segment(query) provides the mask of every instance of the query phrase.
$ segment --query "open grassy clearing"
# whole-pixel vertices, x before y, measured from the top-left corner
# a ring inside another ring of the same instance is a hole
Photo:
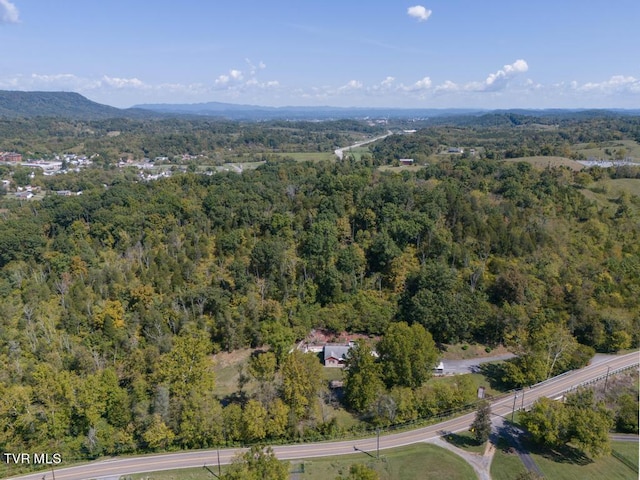
[[[383,165],[378,168],[381,171],[397,173],[407,172],[407,171],[411,172],[415,172],[420,170],[425,167],[422,165],[410,165],[404,166],[406,165],[395,166],[387,165]]]
[[[280,154],[281,157],[288,158],[293,158],[294,160],[303,162],[306,161],[316,162],[317,161],[325,161],[327,160],[332,161],[336,159],[335,153],[331,152],[296,152],[294,153],[286,153]]]
[[[342,474],[347,474],[351,465],[358,463],[365,464],[378,472],[381,480],[420,480],[428,478],[432,478],[441,480],[476,479],[474,471],[463,459],[448,451],[433,445],[425,444],[418,444],[406,447],[381,451],[381,459],[377,461],[363,453],[352,455],[314,459],[302,462],[291,462],[295,471],[300,472],[298,478],[302,480],[322,480],[333,479]],[[300,471],[304,463],[304,474]]]
[[[580,190],[583,195],[588,199],[595,202],[599,208],[607,208],[615,211],[619,206],[614,202],[624,193],[631,196],[640,197],[640,179],[633,179],[623,178],[621,179],[603,179],[596,182],[592,183],[586,188]],[[640,208],[636,202],[635,208]],[[631,208],[634,208],[634,204],[632,201]]]
[[[619,140],[615,141],[596,143],[585,143],[577,144],[572,147],[572,150],[583,155],[587,158],[591,157],[611,160],[615,159],[617,155],[614,154],[620,151],[620,149],[624,149],[625,156],[631,157],[637,160],[640,160],[640,143],[633,140]]]
[[[323,369],[324,379],[328,382],[335,380],[340,381],[344,379],[343,371],[345,371],[341,368],[325,367]]]
[[[351,455],[291,461],[290,472],[295,473],[300,480],[322,480],[333,479],[342,474],[347,474],[352,464],[365,464],[378,472],[381,480],[416,480],[428,478],[436,478],[440,480],[471,480],[476,478],[475,474],[472,469],[463,459],[448,451],[433,445],[425,444],[419,444],[406,447],[382,451],[380,461],[370,457],[363,453]],[[189,469],[146,473],[120,477],[120,480],[210,480],[215,477],[202,468]],[[217,468],[210,467],[217,475]]]
[[[370,154],[370,150],[368,146],[363,146],[359,147],[349,148],[344,150],[344,156],[351,155],[357,160],[355,161],[360,161],[363,155],[366,154]]]
[[[617,442],[612,442],[612,450],[618,454],[624,457],[631,462],[637,466],[639,465],[639,446],[638,442],[623,442],[619,441]]]
[[[575,171],[583,170],[585,167],[577,162],[568,158],[553,156],[533,156],[531,157],[522,157],[504,160],[508,162],[523,162],[531,164],[534,167],[542,170],[549,167],[565,166]]]
[[[438,383],[453,384],[460,381],[461,378],[470,379],[475,391],[481,386],[485,387],[485,394],[488,396],[496,396],[500,394],[501,390],[495,388],[495,382],[491,382],[487,377],[480,373],[472,373],[468,374],[439,377],[433,377],[427,381],[427,385],[431,385]]]
[[[490,357],[509,353],[508,349],[501,345],[494,347],[489,347],[489,351],[487,353],[487,346],[478,344],[458,344],[454,345],[443,345],[444,350],[442,353],[442,360],[460,360]]]
[[[119,480],[210,480],[214,478],[208,471],[201,467],[197,468],[156,472],[152,472],[140,474],[121,476]],[[217,474],[217,468],[212,468],[213,471]]]
[[[595,185],[604,187],[606,190],[608,198],[615,199],[619,197],[623,192],[632,195],[640,196],[640,179],[624,178],[618,179],[604,179],[599,181],[591,186]]]
[[[536,449],[530,446],[532,450],[531,455],[544,474],[545,478],[557,480],[599,480],[603,479],[612,480],[634,480],[638,479],[638,474],[622,462],[614,457],[610,456],[593,460],[574,454],[570,451],[566,454]],[[491,466],[491,473],[493,480],[512,480],[519,474],[525,471],[525,467],[516,453],[509,453],[506,448],[506,444],[501,440],[497,447]],[[612,448],[636,464],[638,463],[638,444],[634,442],[612,442]]]
[[[526,470],[519,457],[516,453],[509,453],[507,450],[507,446],[506,442],[501,438],[498,444],[491,465],[490,472],[493,480],[513,480],[518,475],[525,472]]]
[[[238,388],[238,381],[241,369],[245,368],[254,349],[242,349],[231,352],[221,352],[214,355],[215,389],[216,394],[222,396],[230,395],[236,392]]]
[[[532,457],[543,473],[546,478],[557,480],[571,480],[575,479],[588,480],[599,480],[603,479],[612,480],[637,480],[638,473],[614,457],[609,456],[593,460],[576,455],[576,456],[557,454],[547,451],[532,451]],[[625,442],[612,442],[612,447],[617,449],[619,444]],[[634,444],[636,451],[639,444]]]

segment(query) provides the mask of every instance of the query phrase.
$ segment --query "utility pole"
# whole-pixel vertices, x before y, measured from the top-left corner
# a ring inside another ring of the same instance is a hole
[[[607,369],[607,373],[605,378],[604,393],[606,393],[607,389],[608,379],[610,371],[610,366],[608,366]]]
[[[515,408],[517,397],[517,393],[514,393],[514,400],[512,410],[512,416],[511,421],[513,424],[514,420]]]
[[[218,473],[220,477],[221,475],[221,471],[220,458],[219,445],[217,448],[217,452],[218,468]]]
[[[380,428],[378,427],[376,428],[377,440],[377,444],[376,457],[379,461],[379,454],[380,444],[379,446],[380,438]]]

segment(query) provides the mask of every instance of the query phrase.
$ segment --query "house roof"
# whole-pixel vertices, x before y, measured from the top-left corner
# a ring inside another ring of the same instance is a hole
[[[350,345],[332,344],[328,344],[324,346],[323,353],[324,359],[325,361],[331,358],[335,358],[341,360],[346,360],[349,351],[351,347]]]

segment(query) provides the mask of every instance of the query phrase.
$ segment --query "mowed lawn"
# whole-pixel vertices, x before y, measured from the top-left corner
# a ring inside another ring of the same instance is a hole
[[[347,475],[352,464],[358,463],[365,464],[377,471],[381,480],[420,480],[427,479],[450,480],[477,479],[475,473],[469,464],[455,454],[436,446],[427,444],[417,444],[406,447],[381,451],[381,459],[377,461],[363,453],[352,455],[322,458],[314,459],[302,462],[292,462],[292,471],[297,472],[299,480],[333,480],[339,475]]]
[[[165,471],[159,472],[153,472],[133,475],[121,476],[119,480],[210,480],[216,477],[203,468],[197,468]],[[218,473],[217,467],[211,467],[216,474]]]
[[[526,472],[526,470],[522,462],[516,453],[506,453],[504,444],[499,444],[494,455],[491,465],[490,472],[493,480],[513,480],[520,474]]]
[[[532,454],[535,461],[540,468],[546,478],[557,480],[572,480],[576,479],[585,480],[638,480],[638,473],[613,456],[609,456],[597,459],[590,463],[582,464],[572,463],[548,456],[549,455]],[[622,448],[618,445],[625,442],[612,442],[612,448],[617,449]],[[638,443],[632,445],[638,448]],[[638,458],[636,454],[636,464]]]
[[[427,479],[450,480],[473,480],[477,478],[473,470],[463,459],[448,451],[436,446],[427,444],[417,444],[412,446],[381,451],[381,460],[376,460],[363,453],[351,455],[291,461],[290,471],[298,480],[332,480],[340,475],[347,474],[352,464],[365,464],[377,471],[381,480],[420,480]],[[210,480],[215,477],[202,468],[147,473],[120,477],[120,480]],[[214,473],[218,474],[217,467],[210,466]]]
[[[591,461],[580,462],[564,457],[542,452],[532,453],[532,457],[543,473],[545,478],[556,480],[638,480],[638,473],[613,456],[609,456]],[[491,473],[493,480],[511,480],[525,469],[517,454],[506,453],[498,447],[491,465]],[[638,464],[638,443],[630,442],[612,442],[612,448],[636,464]]]

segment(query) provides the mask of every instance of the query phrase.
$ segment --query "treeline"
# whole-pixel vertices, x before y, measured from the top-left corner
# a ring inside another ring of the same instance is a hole
[[[441,153],[443,148],[450,147],[465,147],[466,152],[471,148],[476,149],[478,155],[497,160],[533,156],[561,156],[580,160],[580,154],[572,149],[577,144],[610,142],[625,139],[632,139],[640,142],[640,119],[636,116],[597,115],[593,117],[567,116],[555,117],[551,116],[537,117],[529,115],[505,114],[490,114],[479,117],[469,117],[467,122],[461,117],[434,119],[415,125],[407,125],[413,128],[421,127],[415,134],[404,136],[391,136],[372,147],[374,160],[379,164],[389,164],[393,159],[412,158],[418,163],[424,163],[430,155]]]
[[[609,352],[636,346],[639,340],[640,247],[637,199],[621,196],[613,211],[599,207],[581,193],[577,174],[564,169],[534,170],[530,165],[459,159],[401,175],[385,174],[357,162],[323,163],[271,162],[245,174],[180,175],[150,183],[138,183],[122,175],[109,179],[104,176],[85,177],[82,197],[47,196],[41,202],[5,203],[0,219],[0,446],[3,451],[63,451],[82,456],[275,439],[330,435],[337,427],[332,415],[317,402],[323,391],[318,361],[313,357],[287,351],[313,328],[384,335],[378,360],[371,363],[374,385],[363,384],[358,395],[349,390],[348,406],[381,423],[437,412],[445,404],[455,406],[464,401],[466,389],[432,392],[424,388],[424,363],[433,361],[436,343],[461,342],[504,343],[521,350],[523,360],[509,373],[514,384],[541,378],[584,361],[586,347]],[[265,345],[271,348],[251,361],[248,375],[264,387],[250,392],[244,389],[220,402],[211,353]],[[347,389],[358,385],[357,378],[347,378]]]
[[[92,121],[68,120],[58,118],[0,119],[0,151],[16,151],[27,157],[37,158],[54,154],[73,153],[90,155],[98,154],[102,163],[109,164],[129,155],[137,159],[175,156],[184,154],[203,155],[213,158],[232,149],[235,154],[304,151],[332,152],[335,148],[348,145],[355,138],[380,132],[380,127],[370,127],[366,123],[348,120],[324,122],[311,122],[303,121],[289,122],[277,121],[258,123],[229,121],[214,119],[191,120],[183,119],[150,120],[114,119]]]

